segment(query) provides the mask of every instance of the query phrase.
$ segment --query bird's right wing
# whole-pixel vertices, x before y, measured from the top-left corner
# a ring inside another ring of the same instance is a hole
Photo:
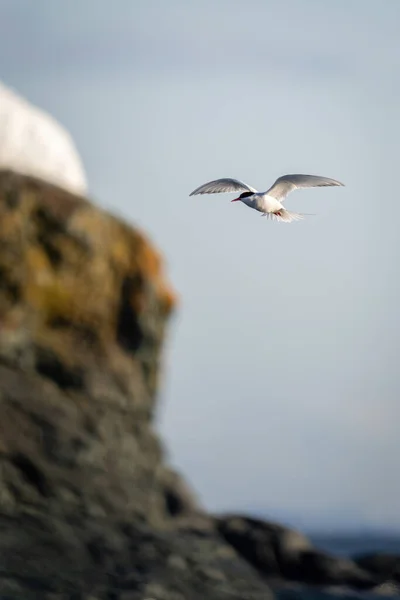
[[[247,191],[255,193],[258,191],[243,182],[235,179],[229,178],[224,178],[216,180],[204,184],[193,191],[190,196],[201,194],[208,194],[230,192],[238,192],[236,191],[245,192]]]

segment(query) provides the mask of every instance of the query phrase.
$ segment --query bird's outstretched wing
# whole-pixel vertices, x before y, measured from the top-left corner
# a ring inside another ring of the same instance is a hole
[[[296,189],[316,187],[339,186],[345,186],[341,182],[328,178],[319,176],[298,174],[290,174],[279,177],[267,192],[267,194],[282,202],[288,194]]]
[[[243,182],[235,179],[229,178],[223,178],[221,179],[215,180],[204,184],[193,191],[190,196],[201,194],[207,194],[242,191],[243,192],[247,191],[255,193],[258,191]]]

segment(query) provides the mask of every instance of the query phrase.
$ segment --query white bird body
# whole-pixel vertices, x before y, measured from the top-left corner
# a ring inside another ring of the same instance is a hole
[[[239,197],[232,200],[231,202],[240,201],[261,213],[261,216],[265,216],[283,222],[290,222],[304,218],[304,214],[292,212],[284,208],[283,202],[288,194],[295,189],[319,187],[344,186],[338,181],[325,177],[310,175],[293,174],[280,177],[275,182],[266,192],[259,192],[254,188],[239,180],[228,178],[219,179],[207,183],[194,190],[190,195],[220,193],[238,191],[242,192]]]
[[[265,192],[258,192],[249,197],[244,197],[241,201],[248,206],[262,213],[272,213],[283,208],[282,204],[277,200]]]

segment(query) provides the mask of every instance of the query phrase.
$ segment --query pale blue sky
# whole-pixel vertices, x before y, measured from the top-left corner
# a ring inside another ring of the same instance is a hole
[[[400,203],[396,186],[400,148],[400,40],[398,34],[399,0],[262,0],[230,1],[94,0],[0,0],[0,78],[59,119],[72,133],[85,163],[92,195],[97,202],[143,227],[165,254],[170,279],[180,295],[180,307],[170,329],[159,418],[171,459],[187,475],[205,505],[213,510],[252,509],[297,522],[359,522],[400,527],[399,344],[399,307],[398,260]],[[290,209],[318,214],[300,223],[282,225],[265,220],[243,205],[230,204],[231,195],[187,197],[195,187],[213,178],[235,176],[265,190],[280,174],[305,171],[345,181],[346,188],[295,192],[286,203]]]

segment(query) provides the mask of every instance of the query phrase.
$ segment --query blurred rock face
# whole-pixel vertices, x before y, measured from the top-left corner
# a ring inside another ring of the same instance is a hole
[[[3,453],[13,458],[17,471],[11,476],[14,491],[8,485],[10,502],[18,489],[18,497],[61,509],[105,516],[111,512],[151,515],[162,469],[160,445],[151,425],[161,348],[165,327],[174,303],[174,296],[164,279],[159,255],[142,235],[86,202],[59,190],[9,173],[2,173],[0,180],[0,356],[8,368],[2,375],[2,389],[8,389],[2,405],[6,412],[1,419]]]
[[[182,479],[165,464],[161,444],[152,427],[164,337],[176,296],[165,279],[161,256],[141,233],[82,199],[49,184],[4,170],[0,175],[0,551],[2,566],[0,577],[0,598],[113,598],[127,600],[146,598],[170,600],[181,598],[242,598],[245,591],[253,590],[269,597],[268,588],[218,535],[212,519],[202,514]]]
[[[0,169],[9,169],[22,174],[34,176],[59,186],[74,193],[84,195],[87,191],[87,183],[82,163],[72,139],[68,132],[52,117],[29,102],[0,82]]]

